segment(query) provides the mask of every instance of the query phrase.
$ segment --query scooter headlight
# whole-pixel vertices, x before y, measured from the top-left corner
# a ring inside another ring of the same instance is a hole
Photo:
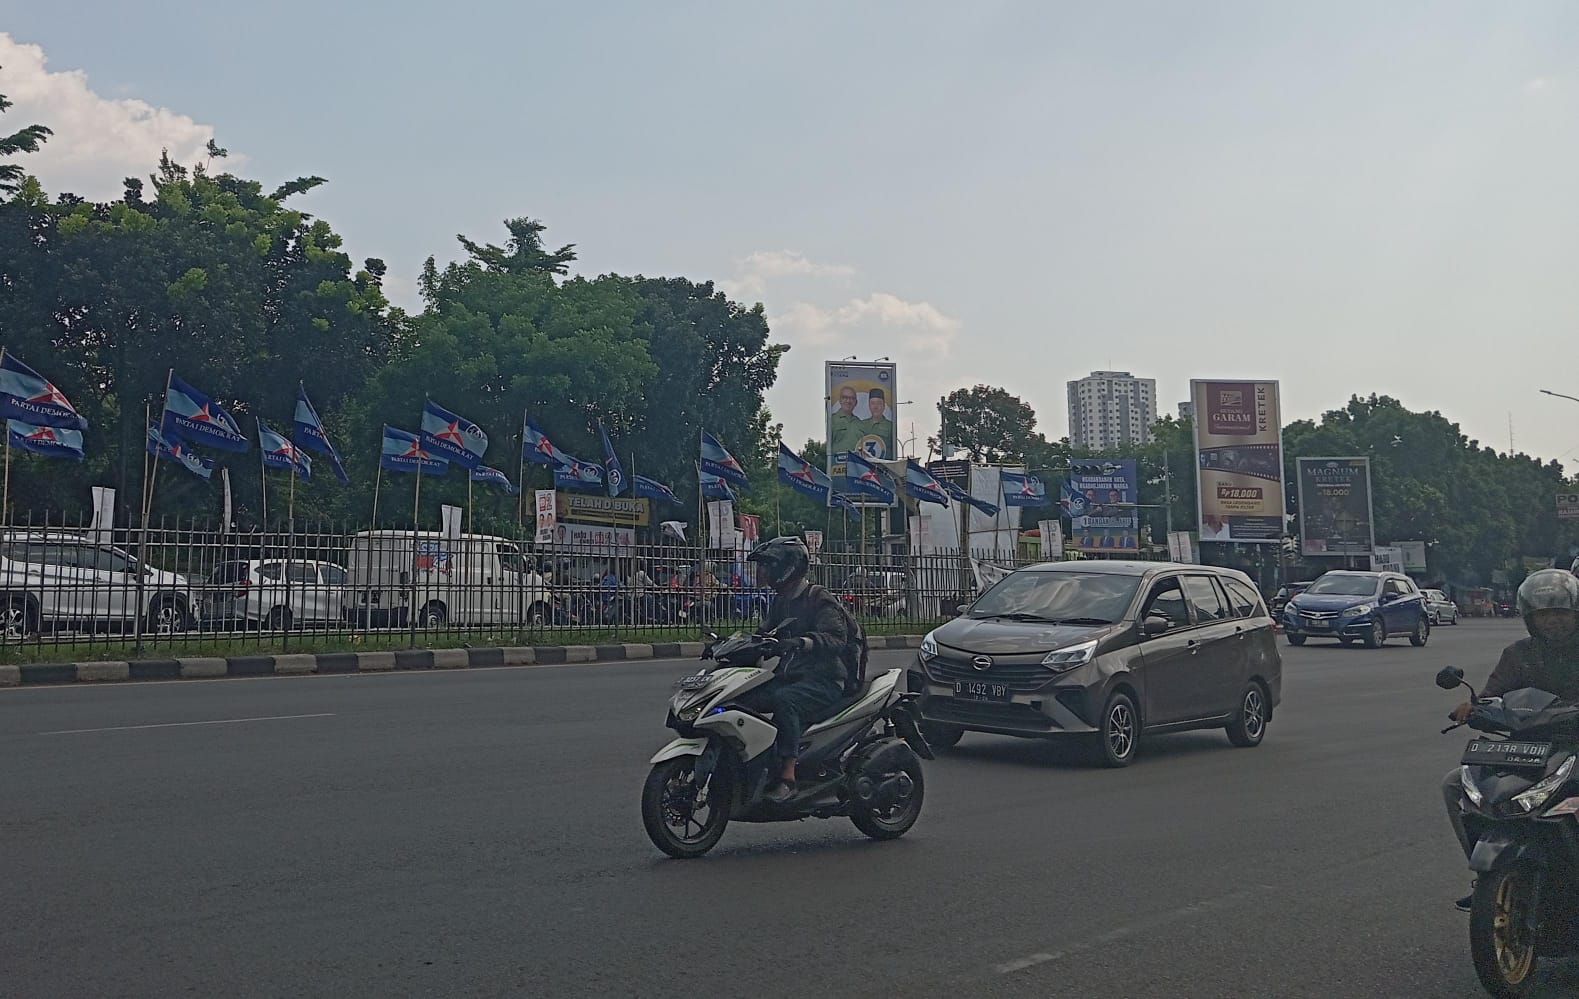
[[[1531,812],[1543,805],[1565,784],[1574,771],[1576,756],[1570,756],[1555,771],[1527,790],[1515,796],[1513,801],[1526,812]]]
[[[1470,766],[1464,766],[1460,768],[1461,787],[1465,794],[1474,805],[1479,807],[1483,804],[1484,796],[1474,782]]]

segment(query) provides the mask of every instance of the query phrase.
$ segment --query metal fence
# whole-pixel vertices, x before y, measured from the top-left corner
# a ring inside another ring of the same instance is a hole
[[[5,527],[0,553],[0,658],[11,662],[169,655],[229,655],[470,645],[577,644],[688,639],[757,622],[767,613],[771,594],[758,584],[746,550],[713,549],[680,542],[627,546],[571,547],[535,544],[531,538],[310,525],[282,533],[222,533],[200,522],[164,522],[150,528],[97,531],[78,523],[44,520]],[[861,553],[834,549],[815,555],[811,580],[835,592],[872,633],[914,633],[948,618],[997,576],[1029,561],[1019,552]]]

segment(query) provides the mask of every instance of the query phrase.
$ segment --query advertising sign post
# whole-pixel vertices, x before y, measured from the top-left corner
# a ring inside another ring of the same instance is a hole
[[[1278,381],[1213,381],[1191,380],[1191,395],[1197,418],[1194,428],[1199,469],[1198,506],[1201,542],[1228,542],[1281,545],[1286,525]]]
[[[858,450],[869,459],[888,461],[898,458],[896,430],[894,420],[896,397],[896,366],[890,363],[828,362],[825,366],[828,472],[835,491],[845,495],[852,492],[846,480],[846,453]],[[871,497],[851,495],[853,501],[863,506],[872,505]]]
[[[1303,555],[1367,556],[1375,550],[1374,540],[1369,458],[1365,457],[1302,457],[1297,459],[1297,478],[1301,551]]]

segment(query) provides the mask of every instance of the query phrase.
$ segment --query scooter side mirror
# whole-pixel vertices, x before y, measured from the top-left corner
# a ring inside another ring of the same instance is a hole
[[[1438,687],[1444,690],[1453,690],[1463,684],[1465,679],[1465,674],[1462,669],[1454,667],[1444,667],[1436,676],[1435,682]]]

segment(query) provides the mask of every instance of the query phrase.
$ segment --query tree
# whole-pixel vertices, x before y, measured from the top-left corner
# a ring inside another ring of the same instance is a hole
[[[1033,408],[1004,389],[985,385],[978,385],[971,388],[955,390],[942,400],[941,414],[947,438],[946,443],[936,438],[929,441],[929,447],[941,451],[940,442],[962,448],[972,460],[989,463],[1026,461],[1027,453],[1043,439],[1035,432],[1036,416]]]
[[[36,152],[53,132],[42,124],[32,124],[8,136],[0,136],[0,157],[10,157],[25,153]],[[13,163],[0,163],[0,195],[14,195],[20,191],[24,175],[23,167]],[[0,92],[0,115],[10,109],[14,105],[4,94]]]

